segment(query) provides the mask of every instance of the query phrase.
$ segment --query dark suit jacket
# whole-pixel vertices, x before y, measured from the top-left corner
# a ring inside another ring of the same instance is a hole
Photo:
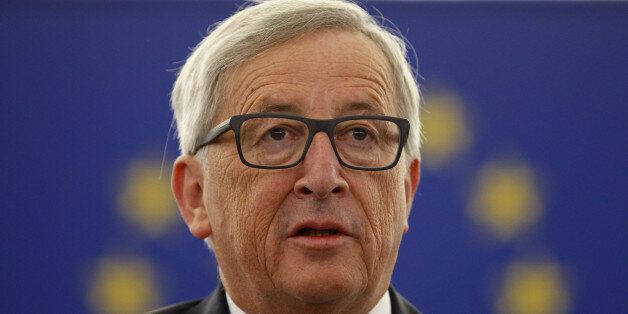
[[[201,299],[179,303],[155,310],[148,313],[149,314],[229,314],[229,310],[225,292],[223,285],[220,282],[218,286],[206,299]],[[391,286],[388,291],[390,296],[392,310],[392,314],[409,314],[420,313],[413,305],[404,298]]]

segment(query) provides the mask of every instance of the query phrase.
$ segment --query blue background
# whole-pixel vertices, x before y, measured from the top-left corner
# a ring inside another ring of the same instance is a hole
[[[628,186],[626,161],[628,129],[628,3],[454,3],[368,2],[367,8],[376,7],[399,28],[418,51],[420,82],[427,94],[442,90],[453,91],[462,98],[474,139],[473,146],[446,168],[436,171],[425,168],[410,220],[411,231],[403,241],[393,282],[399,290],[425,313],[482,313],[493,312],[500,275],[511,261],[549,256],[566,273],[571,313],[628,313]],[[131,161],[147,157],[160,159],[171,121],[168,98],[175,76],[169,69],[177,69],[211,24],[225,18],[238,7],[234,2],[115,1],[57,2],[18,1],[0,3],[0,99],[2,151],[0,286],[3,292],[0,308],[1,313],[30,313],[41,312],[78,313],[95,311],[88,300],[92,266],[105,256],[140,256],[154,265],[162,294],[156,306],[206,295],[216,284],[216,272],[213,257],[179,220],[170,233],[160,238],[148,238],[120,217],[117,200],[121,174]],[[544,210],[543,217],[529,233],[515,242],[487,241],[465,212],[477,168],[484,162],[505,156],[524,161],[538,173]],[[178,154],[171,135],[166,154],[169,163]]]

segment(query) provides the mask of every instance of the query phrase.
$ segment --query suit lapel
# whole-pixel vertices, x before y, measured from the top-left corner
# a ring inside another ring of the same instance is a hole
[[[224,287],[219,280],[218,285],[214,291],[207,297],[194,307],[184,313],[186,314],[230,314],[229,309],[226,298]]]
[[[413,305],[397,292],[392,285],[391,285],[388,291],[390,296],[391,304],[391,314],[421,314]]]

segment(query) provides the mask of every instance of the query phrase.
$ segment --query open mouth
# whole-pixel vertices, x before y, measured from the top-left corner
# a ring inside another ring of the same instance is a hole
[[[297,235],[300,236],[321,237],[325,236],[336,235],[340,233],[338,230],[334,229],[317,229],[309,228],[305,227],[307,228],[302,228],[298,230]]]

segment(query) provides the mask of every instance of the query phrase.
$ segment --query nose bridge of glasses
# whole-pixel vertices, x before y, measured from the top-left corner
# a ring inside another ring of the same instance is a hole
[[[319,130],[311,135],[312,138],[309,144],[305,149],[303,159],[314,158],[317,160],[324,160],[327,158],[332,158],[337,161],[337,156],[334,150],[332,142],[333,141],[332,137],[323,130]]]
[[[312,145],[314,145],[317,135],[319,138],[322,136],[324,141],[325,136],[327,139],[328,147],[336,159],[335,147],[333,143],[334,139],[334,128],[337,123],[334,119],[330,120],[306,119],[306,123],[308,127],[309,131],[309,142],[304,152],[304,159],[308,155]],[[319,136],[318,135],[323,132],[323,135]]]

